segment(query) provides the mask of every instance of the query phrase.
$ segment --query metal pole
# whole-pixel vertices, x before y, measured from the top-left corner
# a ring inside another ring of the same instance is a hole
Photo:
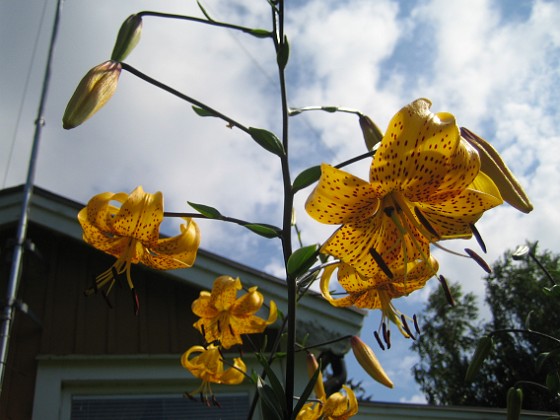
[[[50,42],[37,116],[35,123],[35,128],[26,181],[24,187],[21,211],[18,223],[16,241],[14,248],[11,269],[6,292],[6,304],[2,310],[0,336],[0,395],[4,388],[4,381],[12,323],[15,311],[15,305],[22,267],[24,248],[27,233],[29,209],[33,188],[40,138],[45,121],[43,116],[50,79],[54,47],[57,35],[63,0],[57,0],[57,4]]]

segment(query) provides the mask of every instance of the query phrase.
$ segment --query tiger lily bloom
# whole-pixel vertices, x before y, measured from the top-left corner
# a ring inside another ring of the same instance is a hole
[[[199,298],[192,303],[192,312],[201,318],[193,325],[205,338],[208,343],[219,341],[223,348],[227,349],[236,344],[242,344],[241,334],[262,333],[267,326],[275,322],[277,318],[277,309],[274,301],[270,301],[269,315],[267,321],[255,315],[261,308],[264,302],[264,296],[257,291],[257,287],[252,287],[241,297],[237,298],[237,291],[242,289],[240,278],[234,279],[229,276],[221,276],[214,280],[212,291],[201,291]]]
[[[326,400],[324,397],[315,402],[309,402],[305,404],[297,415],[296,420],[346,420],[358,413],[358,403],[355,395],[351,388],[343,384],[344,395],[342,392],[338,392],[331,394]]]
[[[186,219],[186,224],[181,225],[181,233],[174,237],[160,238],[159,228],[163,218],[163,196],[159,191],[154,194],[146,193],[140,185],[131,194],[106,192],[94,196],[78,214],[78,219],[83,229],[83,240],[96,248],[117,258],[116,262],[108,270],[97,276],[95,286],[85,293],[93,293],[106,286],[105,297],[114,285],[117,276],[125,274],[128,285],[133,292],[134,287],[130,273],[131,264],[141,263],[151,268],[163,270],[191,267],[195,260],[200,241],[200,233],[197,224],[190,219]],[[119,208],[112,203],[121,203]]]
[[[448,113],[432,114],[429,109],[432,103],[425,99],[418,99],[400,110],[392,119],[371,164],[369,182],[326,164],[321,165],[322,174],[318,184],[306,202],[306,211],[319,222],[343,225],[323,244],[322,251],[338,258],[352,266],[364,277],[376,276],[377,266],[408,266],[408,262],[419,260],[428,261],[429,245],[443,239],[472,237],[474,223],[482,216],[483,212],[503,203],[500,192],[490,177],[480,171],[480,159],[475,149],[462,138],[454,117]]]
[[[219,405],[216,400],[212,392],[211,387],[211,383],[231,385],[237,385],[243,382],[246,372],[246,366],[241,358],[234,358],[232,366],[224,370],[224,363],[220,351],[218,347],[211,344],[207,347],[199,346],[194,346],[188,349],[181,357],[181,363],[184,368],[190,371],[193,376],[202,380],[202,384],[193,392],[187,394],[191,399],[193,395],[200,394],[201,400],[209,406],[209,396],[214,405]],[[190,356],[197,353],[199,354],[193,357]]]
[[[375,277],[368,278],[363,276],[348,264],[342,263],[331,265],[325,268],[320,280],[320,289],[323,296],[332,306],[340,307],[354,306],[370,310],[380,309],[382,313],[381,325],[385,325],[388,321],[396,325],[399,330],[406,338],[410,338],[412,334],[406,322],[406,316],[396,309],[392,302],[393,299],[406,296],[416,290],[423,288],[427,282],[439,268],[437,260],[430,255],[428,262],[423,261],[409,262],[407,267],[402,267],[398,270],[393,270],[394,277],[390,280],[382,271]],[[343,287],[348,294],[340,298],[333,298],[329,289],[330,281],[336,269],[339,284]],[[384,332],[383,337],[386,343],[390,346],[389,341]]]

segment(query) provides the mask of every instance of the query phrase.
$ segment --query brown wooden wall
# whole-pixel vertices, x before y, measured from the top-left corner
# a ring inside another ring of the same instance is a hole
[[[192,345],[201,343],[201,335],[191,326],[196,320],[190,309],[191,302],[198,297],[199,291],[184,283],[172,279],[163,273],[149,270],[138,266],[133,267],[132,275],[140,302],[139,316],[134,316],[132,300],[128,286],[114,287],[109,297],[114,307],[109,307],[100,294],[84,297],[83,291],[91,285],[97,275],[111,266],[115,260],[79,241],[74,240],[42,227],[31,224],[28,235],[41,255],[25,252],[24,267],[18,295],[41,320],[42,328],[21,312],[16,314],[10,345],[8,361],[0,407],[0,419],[29,419],[31,415],[38,354],[49,355],[63,355],[180,354]],[[7,240],[15,236],[15,227],[11,226],[0,231],[0,243],[3,247],[0,262],[0,293],[5,297],[6,283],[9,274],[11,250],[5,247]]]

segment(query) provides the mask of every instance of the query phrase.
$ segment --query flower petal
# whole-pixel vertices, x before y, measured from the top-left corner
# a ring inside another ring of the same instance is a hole
[[[369,183],[348,173],[326,164],[322,164],[321,169],[322,173],[318,184],[307,200],[305,207],[308,214],[321,223],[334,224],[342,224],[358,220],[361,218],[373,216],[379,207],[379,199],[373,192]]]
[[[228,311],[235,301],[236,299],[237,291],[242,289],[242,284],[238,277],[236,280],[229,276],[220,276],[214,280],[211,296],[211,305],[215,307],[219,311]]]
[[[130,237],[137,239],[148,246],[156,244],[159,237],[159,227],[163,219],[163,197],[160,191],[153,194],[145,193],[140,185],[130,194],[128,198],[122,205],[113,222],[113,230],[116,235]]]
[[[241,358],[234,358],[233,366],[225,370],[221,376],[220,381],[221,384],[236,385],[242,383],[245,378],[246,366]]]
[[[261,307],[264,301],[264,297],[261,293],[257,291],[257,287],[251,287],[248,292],[241,297],[237,299],[231,307],[231,313],[235,316],[243,316],[253,314],[257,312]]]

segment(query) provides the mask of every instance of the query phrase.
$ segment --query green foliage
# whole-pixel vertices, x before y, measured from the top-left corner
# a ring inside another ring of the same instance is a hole
[[[527,257],[514,262],[509,251],[493,265],[493,272],[485,277],[486,285],[486,302],[490,311],[490,319],[484,323],[476,321],[479,311],[474,294],[461,295],[460,285],[451,285],[451,291],[457,302],[455,308],[448,305],[442,290],[438,290],[431,295],[421,318],[423,333],[411,348],[419,354],[420,362],[413,370],[415,378],[431,404],[468,405],[506,407],[508,388],[532,382],[543,386],[523,385],[523,409],[557,411],[559,406],[552,393],[547,392],[546,385],[554,392],[559,389],[557,385],[559,360],[558,355],[558,344],[544,336],[528,333],[528,329],[557,337],[560,323],[559,297],[546,295],[543,290],[552,286],[551,280],[539,267],[535,260]],[[556,278],[560,266],[560,256],[545,252],[536,256],[542,265]],[[486,354],[481,358],[478,373],[471,371],[472,382],[464,382],[464,378],[473,354],[476,360],[481,352]],[[488,349],[489,340],[485,339],[475,355],[478,339],[486,335],[492,335],[492,350]]]

